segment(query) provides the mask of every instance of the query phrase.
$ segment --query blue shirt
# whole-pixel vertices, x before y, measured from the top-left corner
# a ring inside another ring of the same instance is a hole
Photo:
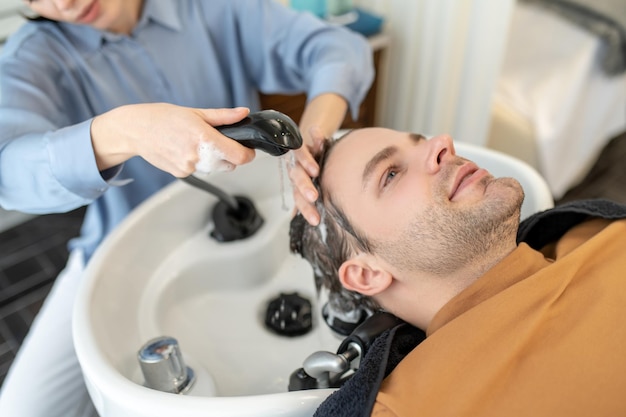
[[[259,109],[258,91],[269,93],[289,93],[306,92],[309,98],[327,92],[334,92],[346,98],[354,115],[374,78],[371,51],[363,37],[344,28],[327,25],[308,14],[296,12],[275,2],[260,0],[146,0],[140,20],[130,36],[102,32],[87,26],[50,22],[27,22],[8,40],[0,59],[0,205],[5,209],[36,213],[64,212],[89,204],[80,236],[70,243],[70,247],[81,247],[88,258],[106,235],[138,204],[173,180],[173,176],[152,166],[137,156],[120,166],[100,172],[97,167],[90,136],[90,125],[94,116],[125,104],[156,102],[166,102],[190,107],[209,108],[248,106],[253,111]]]

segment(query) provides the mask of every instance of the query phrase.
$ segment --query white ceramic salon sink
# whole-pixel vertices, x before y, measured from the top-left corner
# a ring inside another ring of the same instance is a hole
[[[281,191],[279,159],[259,154],[256,160],[229,173],[212,174],[206,179],[234,195],[245,195],[252,200],[266,222],[255,235],[245,240],[221,243],[208,236],[212,226],[210,213],[217,199],[210,194],[181,182],[175,182],[138,207],[105,241],[89,262],[74,312],[74,336],[77,354],[94,403],[101,417],[242,416],[309,416],[332,389],[288,392],[289,375],[303,364],[308,355],[318,350],[336,351],[341,340],[314,316],[314,330],[304,336],[290,337],[280,336],[266,329],[263,323],[267,302],[281,293],[297,292],[314,303],[314,312],[319,314],[311,269],[307,262],[289,252],[288,231],[291,209],[284,209]],[[184,360],[197,374],[197,382],[189,395],[171,394],[145,388],[136,353],[149,339],[164,335],[178,339]],[[290,206],[292,192],[287,189],[286,198]]]
[[[209,237],[211,210],[217,199],[210,194],[181,182],[175,182],[138,207],[102,244],[89,263],[74,311],[74,337],[77,354],[93,401],[101,417],[242,416],[310,416],[332,389],[287,392],[289,377],[311,353],[321,350],[335,352],[341,342],[321,320],[310,267],[307,262],[289,252],[288,231],[291,209],[283,209],[279,160],[257,153],[257,160],[230,173],[212,174],[206,179],[235,195],[245,195],[252,200],[265,220],[263,227],[251,238],[222,244]],[[144,387],[136,352],[150,339],[164,335],[177,338],[185,361],[199,376],[189,396],[167,393]],[[513,175],[522,181],[528,196],[522,216],[553,205],[546,184],[532,168],[514,159],[469,145],[457,144],[457,151],[500,175]],[[274,334],[265,328],[263,321],[267,301],[281,293],[297,292],[313,302],[314,330],[303,336],[291,338]],[[287,190],[286,197],[290,206],[291,191]]]

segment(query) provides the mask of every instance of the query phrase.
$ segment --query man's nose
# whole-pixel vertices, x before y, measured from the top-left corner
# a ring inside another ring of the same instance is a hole
[[[427,163],[427,168],[430,173],[434,173],[438,172],[442,164],[449,159],[453,158],[456,154],[452,138],[446,134],[433,137],[428,140],[429,147],[429,151]]]

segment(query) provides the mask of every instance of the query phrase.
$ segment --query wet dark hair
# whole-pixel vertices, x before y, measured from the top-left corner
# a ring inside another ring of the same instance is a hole
[[[321,218],[319,226],[311,226],[299,212],[290,222],[290,248],[292,252],[300,255],[310,263],[313,269],[315,282],[318,292],[323,288],[327,289],[329,294],[329,300],[335,308],[347,312],[360,308],[364,308],[371,311],[379,310],[380,306],[370,297],[344,288],[338,278],[338,271],[340,267],[347,259],[358,251],[365,252],[371,252],[372,245],[365,235],[356,229],[351,223],[341,208],[334,203],[331,194],[322,188],[325,167],[329,156],[336,143],[344,137],[334,140],[327,140],[322,150],[316,157],[319,167],[319,176],[312,181],[319,194],[316,206]]]

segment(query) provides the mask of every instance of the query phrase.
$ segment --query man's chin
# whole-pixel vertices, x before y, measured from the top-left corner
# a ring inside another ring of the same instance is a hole
[[[502,178],[498,178],[492,182],[489,186],[490,192],[498,194],[507,199],[511,199],[514,201],[518,201],[520,208],[525,196],[523,188],[520,182],[514,178],[506,177]]]
[[[486,191],[486,202],[489,207],[489,211],[493,211],[499,214],[503,221],[508,218],[515,217],[518,223],[521,211],[521,207],[525,196],[524,191],[519,181],[513,178],[499,178],[490,183]]]

